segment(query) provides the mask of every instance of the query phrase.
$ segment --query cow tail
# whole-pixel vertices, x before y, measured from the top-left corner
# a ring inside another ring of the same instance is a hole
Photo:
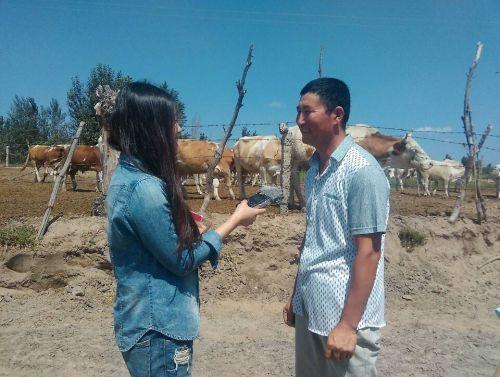
[[[27,166],[29,162],[30,157],[29,152],[29,147],[28,150],[26,160],[23,166],[20,170],[21,171],[23,171]]]

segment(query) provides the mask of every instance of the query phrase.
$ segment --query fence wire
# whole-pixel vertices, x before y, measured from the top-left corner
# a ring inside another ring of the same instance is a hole
[[[407,132],[412,132],[414,139],[421,140],[427,140],[447,144],[460,145],[466,148],[467,144],[464,142],[460,142],[435,138],[426,136],[414,135],[415,134],[440,134],[461,135],[465,134],[461,131],[426,130],[410,130],[401,128],[387,127],[374,127],[372,128],[409,133]],[[6,146],[10,147],[9,156],[10,164],[17,164],[24,163],[26,158],[28,149],[27,144],[0,144],[0,161],[5,161],[6,155]],[[270,122],[254,122],[252,123],[238,123],[233,126],[238,127],[253,127],[274,126],[279,127],[280,123]],[[218,128],[225,130],[228,124],[222,123],[218,124],[204,124],[188,126],[182,128],[195,128],[199,130],[203,130],[203,128]],[[280,137],[273,135],[254,135],[262,140],[280,140]],[[500,152],[500,148],[483,146],[481,150],[487,150]],[[487,138],[500,138],[500,135],[493,134],[489,134]],[[295,121],[284,122],[287,126],[296,124]],[[241,138],[229,138],[228,141],[236,142]],[[213,154],[208,156],[198,156],[195,158],[212,158]],[[209,140],[215,142],[222,142],[223,136],[219,139]],[[359,127],[365,127],[370,128],[372,127],[364,124]],[[475,136],[480,136],[483,134],[474,133]]]

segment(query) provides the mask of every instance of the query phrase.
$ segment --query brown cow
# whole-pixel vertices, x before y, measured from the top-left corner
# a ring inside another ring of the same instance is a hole
[[[207,172],[209,162],[213,158],[218,147],[217,143],[202,140],[186,139],[178,139],[178,148],[177,165],[180,175],[185,176],[196,174],[203,174]],[[233,162],[233,154],[232,150],[225,148],[222,157],[214,171],[214,175],[219,175],[224,177],[227,186],[232,199],[236,199],[234,193],[231,187],[231,165]],[[219,196],[217,187],[214,187],[214,196],[216,200],[221,200]]]
[[[68,169],[68,173],[71,178],[73,191],[77,190],[77,184],[75,176],[78,171],[82,172],[91,171],[96,172],[96,182],[97,190],[102,192],[102,169],[99,146],[79,145],[76,148],[71,160],[70,165]],[[65,158],[68,154],[69,148],[66,148],[65,153]]]
[[[56,145],[52,146],[42,145],[36,145],[29,148],[28,154],[25,163],[21,169],[22,172],[27,166],[30,161],[33,162],[35,175],[34,180],[36,182],[44,182],[46,177],[49,173],[49,168],[56,169],[65,156],[65,145]],[[42,167],[46,168],[42,179],[40,179],[39,170]]]

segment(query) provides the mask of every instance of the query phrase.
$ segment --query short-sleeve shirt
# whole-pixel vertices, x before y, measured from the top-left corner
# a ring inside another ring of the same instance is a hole
[[[295,294],[292,303],[295,314],[309,316],[308,330],[326,337],[339,322],[349,289],[352,270],[357,250],[353,236],[367,234],[382,233],[381,255],[379,260],[373,287],[357,329],[372,327],[379,328],[385,326],[384,313],[384,241],[389,211],[389,184],[382,169],[374,157],[355,143],[351,137],[347,136],[330,157],[328,167],[320,174],[320,160],[317,152],[311,157],[310,166],[305,179],[307,225],[304,246],[301,253]]]

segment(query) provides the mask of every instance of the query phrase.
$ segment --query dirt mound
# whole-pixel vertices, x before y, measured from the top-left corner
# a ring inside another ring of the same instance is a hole
[[[500,229],[495,222],[478,225],[469,220],[461,220],[452,226],[441,216],[414,216],[392,215],[386,242],[386,278],[388,330],[384,332],[380,371],[382,375],[401,376],[445,376],[490,375],[500,360],[500,331],[493,311],[500,301],[499,287],[500,263],[496,262],[477,268],[500,252]],[[111,309],[114,293],[114,281],[109,260],[105,230],[105,219],[94,217],[59,218],[51,225],[42,243],[31,249],[6,248],[0,255],[0,375],[93,375],[126,376],[122,360],[113,342]],[[295,258],[305,227],[305,217],[301,212],[283,216],[268,212],[250,228],[237,229],[227,240],[217,269],[213,271],[207,263],[201,271],[202,331],[197,341],[198,353],[195,362],[196,375],[204,376],[265,375],[291,375],[293,370],[293,332],[280,323],[280,309],[290,293],[297,268]],[[426,243],[409,250],[401,246],[397,233],[404,229],[416,230],[426,236]],[[228,215],[212,214],[210,219],[215,225],[222,222]],[[37,223],[40,219],[27,219],[29,223]]]

